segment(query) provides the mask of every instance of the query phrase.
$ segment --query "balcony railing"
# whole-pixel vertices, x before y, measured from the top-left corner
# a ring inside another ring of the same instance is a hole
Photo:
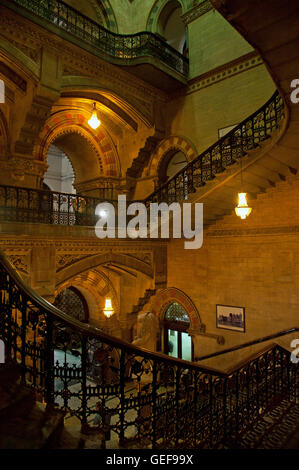
[[[84,431],[93,429],[112,448],[131,442],[132,446],[168,449],[215,448],[223,441],[233,442],[272,405],[286,399],[296,404],[299,399],[298,366],[290,361],[290,352],[277,345],[273,344],[226,372],[169,357],[140,348],[105,334],[97,328],[79,322],[52,306],[24,284],[2,253],[0,259],[0,337],[6,344],[6,360],[12,360],[20,365],[22,382],[36,391],[40,400],[44,400],[49,405],[55,404],[80,420]],[[295,332],[297,327],[273,336],[276,337]],[[60,360],[55,360],[55,351],[59,351]],[[260,343],[268,339],[261,338],[254,343]]]
[[[144,32],[128,35],[122,35],[111,32],[62,1],[58,0],[13,0],[13,3],[18,4],[36,15],[46,20],[57,27],[90,44],[95,48],[113,58],[123,60],[124,64],[129,65],[130,61],[137,58],[151,56],[159,60],[174,70],[186,76],[188,75],[189,64],[189,60],[169,45],[158,36],[150,32]]]
[[[114,195],[114,190],[112,186],[98,189],[99,197],[89,197],[75,194],[71,194],[52,191],[0,185],[0,221],[12,222],[35,223],[39,223],[55,225],[67,225],[94,226],[99,218],[95,214],[95,210],[98,204],[108,200],[116,206],[117,201],[113,201]]]
[[[240,159],[247,155],[249,151],[257,148],[259,144],[269,138],[274,131],[278,129],[284,116],[284,107],[283,100],[276,91],[271,99],[260,109],[233,129],[229,134],[222,138],[197,157],[167,182],[143,201],[147,206],[153,202],[165,202],[184,201],[200,187],[230,166],[234,164]],[[117,212],[117,201],[115,200],[113,186],[103,187],[98,198],[93,197],[9,186],[0,185],[0,221],[17,222],[32,222],[59,225],[69,225],[94,226],[99,218],[95,214],[95,209],[99,203],[109,201]],[[128,205],[133,201],[127,201]]]
[[[224,172],[226,168],[234,164],[241,158],[247,155],[250,151],[255,149],[264,141],[269,138],[274,131],[279,128],[280,123],[284,117],[284,103],[277,90],[266,104],[265,104],[257,111],[238,125],[227,134],[193,160],[164,184],[146,198],[146,203],[184,201],[199,188],[205,185],[207,181],[214,179],[217,174]]]

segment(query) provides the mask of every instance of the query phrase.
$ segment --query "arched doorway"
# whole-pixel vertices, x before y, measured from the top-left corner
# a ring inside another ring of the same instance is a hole
[[[189,361],[193,361],[193,347],[192,338],[188,335],[188,330],[190,326],[190,319],[184,308],[178,302],[173,302],[168,307],[165,313],[163,329],[164,337],[164,351],[167,355]]]
[[[182,8],[180,2],[176,0],[171,0],[166,4],[161,13],[158,20],[158,32],[166,41],[170,45],[177,50],[182,54],[187,55],[186,34],[186,27],[181,17],[182,13]]]

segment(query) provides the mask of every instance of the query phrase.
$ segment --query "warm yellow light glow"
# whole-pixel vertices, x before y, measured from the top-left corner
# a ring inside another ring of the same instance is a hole
[[[114,314],[114,310],[112,306],[112,303],[111,298],[106,298],[105,301],[105,308],[103,309],[104,315],[108,318],[109,318]]]
[[[94,106],[92,115],[88,123],[92,129],[96,130],[101,124],[101,122],[98,118],[96,107],[96,105],[94,102]]]
[[[248,205],[246,197],[247,193],[239,193],[238,196],[238,205],[235,209],[236,215],[240,217],[242,219],[246,219],[247,216],[249,216],[252,210],[252,208],[248,207]]]

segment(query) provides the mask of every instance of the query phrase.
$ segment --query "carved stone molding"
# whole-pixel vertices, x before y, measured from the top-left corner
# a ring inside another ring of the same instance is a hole
[[[107,89],[113,89],[113,91],[126,99],[134,106],[141,111],[148,120],[152,122],[154,110],[154,101],[164,102],[166,99],[166,94],[159,90],[113,65],[92,53],[85,50],[53,34],[6,9],[1,6],[0,25],[1,35],[13,43],[26,54],[23,45],[29,43],[34,47],[36,52],[36,56],[35,60],[38,61],[41,53],[41,47],[46,48],[52,51],[60,56],[64,69],[67,69],[69,74],[92,77],[99,79]],[[17,37],[14,31],[18,31]]]
[[[12,256],[8,256],[9,261],[13,264],[17,271],[19,271],[23,273],[28,274],[29,272],[28,264],[28,260],[26,255],[10,255]]]
[[[61,254],[63,255],[58,255],[56,258],[56,271],[58,272],[66,267],[70,266],[75,263],[81,260],[86,258],[87,256],[68,254]]]
[[[8,160],[0,162],[0,171],[4,171],[10,176],[13,181],[20,183],[26,179],[26,175],[35,176],[42,178],[48,166],[46,163],[24,158],[19,156],[14,156]]]
[[[30,272],[30,257],[31,251],[30,249],[24,250],[16,248],[12,248],[8,249],[3,249],[3,250],[8,259],[13,265],[18,272],[19,270],[20,274],[23,274],[28,275]]]
[[[209,0],[201,0],[200,2],[196,2],[196,5],[185,13],[181,17],[184,23],[187,25],[196,19],[207,13],[213,9],[213,7]]]
[[[148,253],[132,254],[127,254],[127,256],[131,257],[138,260],[142,261],[147,264],[150,265],[152,265],[153,260],[152,259],[152,253],[150,252],[146,252]]]
[[[299,226],[281,226],[279,227],[269,227],[255,228],[237,229],[239,228],[231,229],[223,229],[211,230],[207,232],[206,237],[231,237],[248,236],[271,235],[295,234],[299,233]]]
[[[210,71],[204,74],[197,77],[189,82],[189,86],[187,94],[190,94],[199,91],[199,90],[213,85],[216,83],[253,68],[259,66],[263,64],[263,60],[256,52],[252,52],[242,57]]]

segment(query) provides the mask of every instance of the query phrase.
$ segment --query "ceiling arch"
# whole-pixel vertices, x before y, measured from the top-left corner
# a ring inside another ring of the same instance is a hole
[[[57,272],[56,277],[56,281],[58,285],[62,283],[67,281],[75,276],[103,265],[110,264],[131,269],[134,271],[140,272],[153,279],[153,267],[143,261],[125,254],[121,253],[106,252],[92,256],[87,257],[72,264],[62,269]]]
[[[104,272],[98,269],[87,269],[87,270],[69,279],[58,284],[55,291],[55,297],[62,291],[72,286],[77,288],[83,295],[87,303],[90,313],[90,317],[94,317],[98,315],[99,311],[103,311],[106,295],[111,296],[114,309],[117,314],[119,313],[119,301],[116,290],[113,284]]]
[[[90,128],[87,121],[91,117],[85,110],[75,109],[64,109],[64,110],[53,113],[47,121],[40,135],[34,150],[34,158],[41,161],[46,161],[47,153],[50,145],[54,144],[66,153],[71,161],[75,171],[76,177],[82,176],[85,180],[93,179],[99,176],[114,177],[119,177],[121,171],[120,164],[117,152],[113,142],[107,131],[101,126],[95,131]],[[84,159],[81,158],[84,154]]]
[[[152,104],[146,98],[142,99],[140,97],[134,96],[125,89],[125,87],[119,88],[121,87],[116,88],[116,83],[111,83],[111,88],[99,78],[87,77],[76,75],[65,75],[62,80],[62,96],[70,94],[76,96],[81,93],[97,95],[99,100],[100,101],[106,98],[108,100],[128,115],[132,119],[137,122],[140,121],[148,127],[152,127],[154,119]]]

